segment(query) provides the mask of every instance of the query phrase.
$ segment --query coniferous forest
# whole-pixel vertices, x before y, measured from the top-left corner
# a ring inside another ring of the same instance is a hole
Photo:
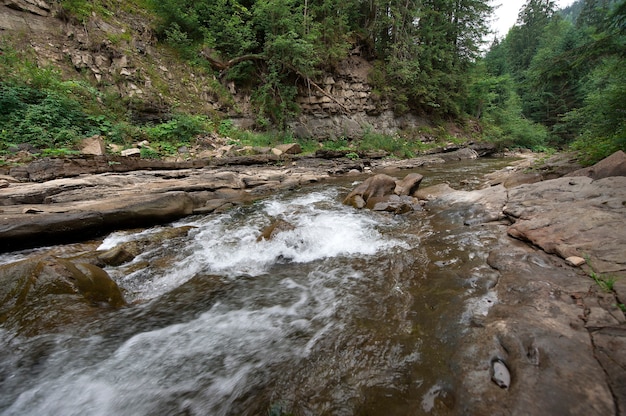
[[[480,126],[481,138],[511,148],[579,150],[582,160],[590,163],[626,146],[626,0],[580,0],[560,11],[552,0],[527,0],[518,15],[517,22],[502,39],[488,33],[494,8],[486,0],[145,0],[134,4],[151,17],[159,42],[176,51],[182,60],[219,77],[220,82],[230,82],[250,92],[257,113],[274,129],[283,129],[298,110],[295,100],[298,84],[329,72],[348,55],[357,53],[374,64],[368,79],[375,93],[392,102],[397,115],[412,113],[432,119],[463,123],[474,119]],[[111,133],[122,120],[113,112],[75,105],[77,94],[66,96],[57,83],[38,84],[15,68],[19,60],[6,44],[0,58],[0,129],[3,141],[9,143],[29,134],[15,130],[35,104],[56,101],[54,123],[66,116],[78,127],[63,130],[70,139],[106,129]],[[61,0],[61,6],[69,17],[78,20],[97,12],[106,1]],[[195,134],[210,125],[202,116],[183,114],[174,119],[186,134]],[[151,125],[145,132],[163,132]],[[40,140],[46,135],[39,130],[35,136]],[[64,140],[50,139],[58,145]]]

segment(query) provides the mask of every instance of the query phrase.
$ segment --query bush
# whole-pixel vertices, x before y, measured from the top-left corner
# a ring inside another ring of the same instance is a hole
[[[70,147],[83,137],[98,133],[96,126],[83,110],[83,106],[77,101],[52,91],[40,90],[25,86],[19,86],[7,84],[0,84],[0,132],[4,151],[10,144],[29,143],[38,148]]]
[[[178,114],[167,122],[150,127],[146,127],[145,130],[148,140],[153,141],[165,141],[181,143],[190,143],[192,139],[199,135],[213,130],[212,124],[208,118],[204,116],[194,115]]]

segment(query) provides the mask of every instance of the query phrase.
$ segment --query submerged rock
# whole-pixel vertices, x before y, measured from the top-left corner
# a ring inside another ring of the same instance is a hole
[[[282,232],[294,230],[296,227],[290,223],[286,221],[281,219],[276,219],[278,220],[273,221],[270,225],[264,228],[261,233],[257,238],[257,242],[264,240],[270,240],[274,238],[278,234]]]

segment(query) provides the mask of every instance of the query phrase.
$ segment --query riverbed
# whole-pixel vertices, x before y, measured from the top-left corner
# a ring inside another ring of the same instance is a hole
[[[25,338],[0,329],[0,411],[2,415],[255,415],[259,414],[336,415],[458,414],[454,356],[466,331],[498,301],[494,288],[499,274],[485,260],[503,234],[503,224],[495,223],[478,227],[466,227],[455,210],[424,210],[401,215],[356,210],[340,202],[363,177],[352,177],[284,192],[223,213],[188,217],[167,226],[190,228],[189,232],[148,249],[129,264],[105,269],[123,290],[129,306],[118,310],[103,310],[89,319],[74,322],[65,330]],[[480,159],[417,170],[426,177],[422,187],[448,181],[456,189],[479,187],[483,173],[506,166],[511,160]],[[70,256],[89,248],[102,250],[161,230],[163,226],[144,230],[120,231],[90,242],[53,248],[55,253]],[[261,230],[278,220],[290,225],[269,239],[259,238]],[[3,263],[31,255],[31,251],[2,255]],[[399,178],[412,171],[389,171]]]

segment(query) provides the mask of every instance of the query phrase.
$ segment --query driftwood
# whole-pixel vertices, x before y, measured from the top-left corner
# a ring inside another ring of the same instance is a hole
[[[213,56],[210,49],[205,49],[200,52],[201,56],[205,58],[214,69],[221,71],[225,71],[229,69],[237,64],[242,62],[251,60],[256,61],[265,61],[266,59],[264,55],[256,54],[249,54],[240,56],[227,61],[222,60]]]

